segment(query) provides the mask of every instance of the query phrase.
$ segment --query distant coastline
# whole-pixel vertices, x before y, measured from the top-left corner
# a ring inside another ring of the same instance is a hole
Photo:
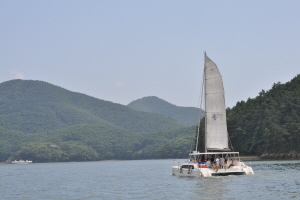
[[[243,161],[259,161],[276,160],[300,160],[300,157],[297,156],[296,158],[295,155],[292,156],[288,154],[267,154],[269,155],[264,154],[261,156],[240,156],[240,159]],[[96,160],[99,161],[128,161],[126,160],[118,160],[112,159],[114,160]],[[139,160],[168,160],[166,159],[136,159]],[[11,164],[10,161],[6,161],[4,162],[0,162],[0,164]],[[75,161],[76,162],[97,162],[95,161]],[[41,163],[56,163],[54,162],[38,162]],[[169,158],[167,159],[171,159],[173,158]],[[181,158],[179,159],[183,159],[185,158]],[[133,159],[129,159],[127,160],[131,160]],[[74,161],[70,161],[70,162],[74,162]],[[300,154],[298,155],[300,156]]]
[[[240,159],[246,161],[257,161],[262,160],[260,161],[267,160],[300,160],[300,153],[286,153],[278,154],[272,153],[274,154],[264,154],[260,156],[241,156]]]

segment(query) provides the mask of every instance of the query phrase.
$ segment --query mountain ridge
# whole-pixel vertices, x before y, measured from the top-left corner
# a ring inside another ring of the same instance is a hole
[[[40,124],[46,127],[42,130],[46,130],[54,128],[62,128],[80,123],[96,123],[113,124],[131,131],[140,132],[147,132],[151,131],[151,126],[153,127],[153,131],[168,130],[168,124],[175,127],[180,127],[175,120],[152,114],[133,110],[123,105],[110,102],[99,99],[83,94],[69,91],[60,87],[42,81],[20,80],[13,80],[0,84],[0,90],[1,94],[0,101],[0,110],[2,118],[0,122],[0,127],[6,127],[11,123],[2,116],[14,118],[13,123],[15,123],[16,119],[24,122],[20,130],[34,132],[34,128],[27,127],[33,124],[30,123]],[[132,118],[134,123],[129,122],[127,118]],[[33,118],[35,115],[39,115],[38,120]],[[163,122],[158,125],[155,123],[161,120]],[[41,121],[43,118],[44,122]]]
[[[174,105],[166,101],[155,96],[147,96],[149,97],[144,97],[140,99],[135,100],[128,104],[127,106],[133,109],[141,111],[146,112],[154,113],[163,115],[167,117],[170,117],[174,119],[181,124],[186,126],[190,126],[197,125],[199,121],[200,111],[202,116],[203,116],[204,111],[194,107],[183,107]]]

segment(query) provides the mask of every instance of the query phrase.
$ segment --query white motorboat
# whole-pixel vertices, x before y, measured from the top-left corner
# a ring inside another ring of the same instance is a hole
[[[30,160],[18,160],[20,161],[14,160],[16,161],[11,161],[11,164],[28,164],[33,162]]]
[[[222,77],[217,66],[205,53],[204,55],[205,59],[202,90],[202,95],[204,89],[204,94],[201,99],[200,108],[201,108],[203,96],[204,96],[205,120],[204,152],[198,152],[198,145],[200,129],[200,119],[198,128],[195,151],[191,152],[187,161],[181,162],[173,161],[172,174],[178,176],[187,176],[204,177],[215,176],[238,175],[254,174],[252,168],[241,161],[239,156],[239,152],[231,152],[229,145],[229,138],[227,130],[226,112],[224,90]]]

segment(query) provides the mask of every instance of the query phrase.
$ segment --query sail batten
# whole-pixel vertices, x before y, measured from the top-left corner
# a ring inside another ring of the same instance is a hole
[[[228,150],[228,136],[226,118],[226,112],[224,90],[222,77],[216,64],[205,54],[205,71],[204,69],[205,77],[205,99],[206,121],[206,136],[205,140],[206,146],[205,150]]]

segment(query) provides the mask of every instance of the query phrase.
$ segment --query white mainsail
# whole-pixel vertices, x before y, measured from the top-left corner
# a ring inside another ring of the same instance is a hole
[[[217,66],[211,59],[207,57],[205,52],[205,67],[204,71],[205,79],[205,100],[206,120],[205,147],[206,151],[214,150],[221,151],[228,151],[228,136],[226,118],[226,112],[224,92],[222,77],[219,71]]]

